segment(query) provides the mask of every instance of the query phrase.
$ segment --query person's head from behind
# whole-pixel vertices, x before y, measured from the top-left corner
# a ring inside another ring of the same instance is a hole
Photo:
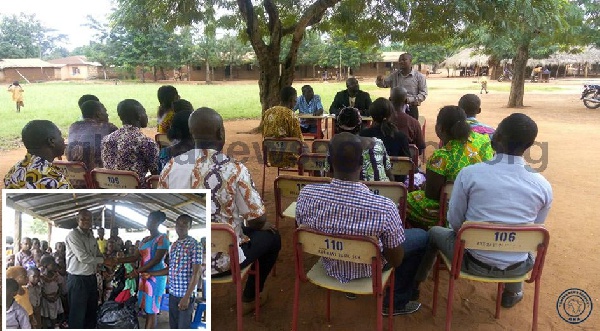
[[[522,156],[526,150],[533,145],[537,136],[538,130],[537,124],[531,118],[524,114],[520,113],[513,113],[501,121],[492,138],[492,146],[497,153],[510,154],[508,155]]]
[[[471,132],[470,126],[466,121],[466,114],[459,106],[445,106],[440,109],[438,114],[435,129],[437,136],[441,139],[444,144],[452,140],[458,140],[464,142],[466,142]]]
[[[173,102],[173,109],[175,113],[186,110],[191,112],[195,110],[194,109],[191,103],[187,100],[183,99],[180,99]]]
[[[387,98],[379,97],[370,105],[369,112],[375,123],[381,123],[385,120],[389,119],[391,115],[393,108],[392,104]]]
[[[26,124],[22,130],[22,140],[29,153],[42,157],[48,161],[52,161],[56,158],[64,154],[65,146],[65,141],[59,129],[53,122],[46,120],[32,120]]]
[[[126,99],[118,103],[117,110],[118,114],[121,120],[124,125],[131,125],[135,127],[142,128],[147,127],[148,123],[148,119],[145,108],[143,107],[141,103],[136,100],[132,99]]]
[[[401,106],[405,105],[407,100],[408,92],[404,87],[395,87],[390,90],[390,100],[394,106]]]
[[[167,132],[167,136],[169,140],[178,140],[182,141],[189,140],[193,140],[189,128],[189,123],[188,125],[190,114],[191,116],[192,111],[188,110],[181,110],[183,111],[176,112],[173,118],[171,126]]]
[[[222,117],[213,109],[205,107],[202,107],[193,112],[190,116],[188,123],[190,132],[195,142],[197,148],[212,148],[217,150],[221,150],[225,142],[225,130]]]
[[[27,237],[25,237],[21,239],[20,246],[20,250],[24,252],[29,253],[32,247],[32,242],[31,238]]]
[[[85,119],[95,119],[101,122],[108,122],[108,114],[106,109],[103,104],[98,101],[89,100],[83,103],[80,108],[81,108],[82,117]]]
[[[159,118],[163,116],[167,111],[173,109],[173,103],[180,98],[178,94],[177,90],[174,86],[168,85],[163,85],[158,89],[157,94],[158,99],[159,103],[158,116]]]
[[[29,268],[27,271],[28,280],[29,284],[36,285],[39,283],[40,279],[40,272],[38,268],[34,267],[33,268]]]
[[[337,132],[346,132],[354,134],[358,134],[361,128],[361,122],[362,122],[360,113],[358,109],[350,107],[346,107],[341,110],[336,119]]]
[[[477,114],[481,113],[481,100],[477,95],[473,94],[466,94],[461,97],[459,101],[458,106],[463,109],[467,117],[476,117]]]
[[[355,97],[360,89],[358,80],[355,78],[348,78],[346,81],[346,85],[348,93],[351,97]]]
[[[50,272],[54,272],[57,271],[57,265],[55,259],[50,255],[45,255],[41,258],[40,262],[40,266],[44,268],[46,270]]]
[[[314,96],[314,92],[313,88],[309,85],[303,85],[301,91],[302,89],[302,94],[305,100],[307,101],[311,101]]]
[[[357,135],[345,132],[334,135],[329,144],[328,161],[333,171],[335,178],[349,180],[359,180],[363,161],[362,152],[362,146],[361,139]]]
[[[297,93],[296,89],[291,86],[286,86],[281,89],[280,93],[280,97],[282,105],[288,108],[293,109],[297,101]]]
[[[81,109],[83,104],[88,101],[95,101],[99,102],[99,98],[97,96],[89,94],[84,94],[86,95],[83,95],[79,98],[78,103],[79,108]]]
[[[20,86],[20,85],[19,81],[13,81],[12,85],[15,86]]]
[[[188,233],[192,226],[192,222],[193,220],[191,216],[187,214],[181,214],[176,220],[175,228],[179,238],[185,238],[188,234]]]
[[[16,280],[11,278],[7,278],[6,281],[6,309],[8,310],[13,303],[15,299],[14,300],[15,297],[18,293],[21,287],[20,286]]]
[[[8,268],[6,271],[6,277],[9,278],[16,280],[20,286],[24,286],[28,283],[28,279],[27,272],[25,268],[21,266],[15,266]]]
[[[154,232],[158,231],[158,227],[166,220],[166,215],[164,212],[160,211],[152,211],[148,216],[147,222],[146,226],[149,231]]]

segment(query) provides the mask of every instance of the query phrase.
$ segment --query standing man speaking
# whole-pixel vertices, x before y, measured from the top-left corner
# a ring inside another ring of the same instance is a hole
[[[78,227],[72,230],[67,236],[65,242],[66,248],[67,282],[69,306],[72,308],[69,311],[68,322],[69,328],[82,329],[92,329],[96,328],[96,314],[98,302],[98,296],[96,274],[96,268],[98,264],[103,264],[114,266],[114,260],[110,259],[104,259],[97,245],[97,241],[92,232],[92,213],[86,209],[82,209],[78,215]]]
[[[405,53],[399,56],[399,70],[394,71],[387,77],[385,79],[381,76],[377,76],[376,81],[376,85],[381,88],[387,88],[404,87],[408,92],[407,99],[406,101],[409,106],[407,113],[412,117],[418,120],[419,116],[418,107],[427,97],[427,86],[425,76],[416,70],[412,69],[412,55],[408,53]]]

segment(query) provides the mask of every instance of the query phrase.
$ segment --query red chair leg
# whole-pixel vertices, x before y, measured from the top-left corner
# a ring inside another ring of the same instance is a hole
[[[257,321],[258,322],[260,314],[260,301],[261,303],[260,296],[260,269],[258,260],[253,264],[255,279],[255,321]]]
[[[434,271],[433,269],[434,275],[433,273],[434,281],[433,298],[432,311],[432,315],[436,317],[437,307],[438,296],[439,284],[439,275],[440,261],[439,257],[436,257],[436,260],[434,264]]]
[[[383,331],[383,317],[380,311],[383,304],[383,294],[382,292],[378,292],[377,294],[376,292],[376,304],[377,310],[376,308],[377,313],[376,320],[376,330],[381,331]]]
[[[538,318],[538,314],[539,298],[540,284],[539,284],[541,280],[539,278],[535,280],[535,290],[534,297],[533,314],[532,329],[533,331],[537,331]]]
[[[502,293],[504,289],[504,283],[499,282],[498,285],[497,291],[496,306],[495,318],[498,319],[500,318],[500,313],[501,301]]]
[[[237,311],[237,330],[239,331],[243,331],[243,323],[242,314],[243,310],[242,297],[242,291],[241,282],[237,282],[236,287],[236,291]]]
[[[455,281],[453,277],[451,276],[450,275],[449,281],[448,298],[447,302],[446,321],[446,331],[450,331],[451,329],[452,313],[454,312],[452,311],[453,305],[453,298]]]
[[[298,322],[299,306],[300,284],[300,279],[296,275],[294,290],[293,306],[292,327],[292,331],[296,331],[297,330]]]

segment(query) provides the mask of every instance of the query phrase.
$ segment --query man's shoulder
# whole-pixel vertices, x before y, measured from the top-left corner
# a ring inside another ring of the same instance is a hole
[[[418,77],[421,78],[426,79],[426,76],[417,70],[418,69],[413,69],[411,72],[411,73],[414,77]]]

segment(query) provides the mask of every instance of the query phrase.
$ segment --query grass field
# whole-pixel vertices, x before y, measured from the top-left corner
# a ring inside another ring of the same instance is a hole
[[[150,120],[149,127],[156,126],[156,112],[158,105],[156,94],[157,90],[162,84],[148,83],[144,84],[124,83],[119,85],[96,83],[57,82],[55,83],[27,84],[23,85],[25,92],[25,106],[18,115],[9,93],[0,94],[0,112],[5,115],[0,123],[0,149],[10,149],[19,146],[21,128],[29,121],[35,119],[48,119],[56,123],[66,136],[69,125],[82,117],[76,102],[82,94],[95,94],[107,108],[111,123],[121,126],[116,110],[117,104],[123,99],[132,98],[141,102],[146,109]],[[190,101],[195,108],[205,106],[214,108],[226,119],[237,119],[258,118],[261,113],[257,82],[237,82],[235,83],[217,84],[211,85],[175,84],[181,97]],[[344,83],[313,83],[314,92],[320,95],[325,109],[327,111],[337,91],[346,88]],[[360,88],[372,94],[372,100],[379,96],[387,96],[387,89],[378,89],[372,81],[363,81]],[[476,90],[478,85],[473,81],[465,79],[452,88],[464,90]],[[526,91],[540,90],[551,91],[562,88],[540,84],[527,84]],[[509,83],[488,84],[490,91],[507,91],[511,88]],[[429,80],[428,88],[433,91],[442,89],[441,80]],[[299,82],[294,84],[299,93],[304,82]]]

